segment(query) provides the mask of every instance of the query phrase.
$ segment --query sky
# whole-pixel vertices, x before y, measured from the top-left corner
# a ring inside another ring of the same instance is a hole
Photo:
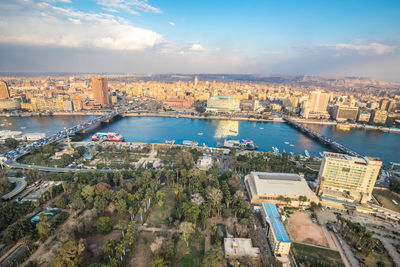
[[[0,72],[91,72],[156,73],[235,73],[239,74],[361,76],[390,81],[400,81],[400,0],[337,0],[333,1],[281,0],[216,1],[208,0],[194,1],[164,0],[0,0]]]

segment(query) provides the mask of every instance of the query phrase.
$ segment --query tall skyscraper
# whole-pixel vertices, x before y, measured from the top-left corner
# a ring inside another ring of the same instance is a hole
[[[197,87],[198,85],[198,76],[195,76],[194,81],[194,87]]]
[[[6,99],[10,98],[10,95],[7,83],[4,81],[0,81],[0,99]]]
[[[330,96],[329,95],[329,94],[319,91],[315,91],[311,93],[310,98],[308,103],[308,107],[310,110],[310,112],[317,113],[322,113],[327,111],[327,108]]]
[[[92,88],[94,97],[94,101],[99,104],[103,107],[109,106],[110,102],[109,96],[107,79],[104,77],[93,77],[92,80]]]
[[[367,203],[371,198],[373,189],[383,162],[375,158],[367,157],[361,158],[349,156],[350,155],[329,152],[325,152],[324,155],[319,172],[319,178],[320,182],[318,192],[323,201],[332,201],[340,203],[347,202],[356,202]]]

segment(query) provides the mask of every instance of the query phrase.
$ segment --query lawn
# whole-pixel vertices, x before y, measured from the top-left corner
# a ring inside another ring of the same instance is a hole
[[[302,263],[307,263],[307,265],[315,267],[321,266],[344,266],[343,261],[342,263],[341,257],[338,251],[335,251],[330,249],[326,249],[299,243],[292,243],[292,250],[295,256],[297,262]]]
[[[364,254],[361,254],[357,253],[357,255],[366,266],[377,266],[377,262],[381,261],[382,262],[384,263],[384,266],[391,267],[389,266],[394,266],[388,254],[387,253],[381,254],[378,253],[374,251],[370,252],[366,258]]]
[[[189,251],[186,250],[188,249],[178,249],[178,251],[183,252],[183,251],[188,252],[188,253],[182,256],[178,255],[177,255],[178,260],[176,264],[173,266],[182,267],[191,267],[200,266],[204,255],[204,238],[202,237],[198,238],[194,238],[194,237],[189,239]],[[185,245],[182,241],[177,244],[181,246]]]
[[[382,204],[383,204],[385,208],[398,212],[400,212],[400,201],[400,197],[399,197],[393,193],[391,191],[387,190],[374,189],[373,192],[374,197]],[[397,203],[399,203],[398,205],[395,205],[392,201],[393,198]]]
[[[161,207],[156,204],[151,208],[150,214],[146,222],[150,227],[157,227],[168,226],[169,222],[168,223],[168,219],[174,206],[175,199],[173,193],[172,194],[173,190],[172,187],[164,186],[166,187],[164,187],[160,189],[165,195],[165,199],[164,203]]]

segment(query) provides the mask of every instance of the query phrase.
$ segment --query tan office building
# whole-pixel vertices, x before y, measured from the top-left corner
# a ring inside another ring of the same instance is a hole
[[[319,181],[318,194],[321,198],[322,202],[336,203],[340,205],[346,204],[350,205],[354,205],[354,203],[367,203],[371,198],[373,188],[379,174],[383,162],[375,158],[368,157],[362,158],[354,157],[344,154],[325,152],[322,161],[319,173]]]
[[[4,81],[0,81],[0,99],[7,99],[11,96],[10,95],[7,83]]]
[[[93,77],[92,80],[92,87],[94,98],[94,102],[101,105],[102,107],[106,107],[109,106],[110,102],[108,89],[108,85],[107,78],[103,77]]]

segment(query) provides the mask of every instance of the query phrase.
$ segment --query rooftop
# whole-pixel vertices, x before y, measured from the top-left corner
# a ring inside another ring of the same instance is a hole
[[[304,178],[296,174],[284,173],[277,173],[255,172],[251,172],[246,178],[247,183],[250,191],[251,197],[258,195],[281,195],[302,196],[306,196],[313,199],[316,195],[312,192]]]
[[[254,247],[253,248],[251,239],[247,238],[224,238],[224,243],[225,253],[233,256],[235,255],[240,256],[244,256],[248,255],[253,256],[257,255],[260,253],[259,248]]]
[[[263,203],[263,207],[267,215],[267,221],[270,222],[271,227],[275,235],[277,240],[281,242],[290,242],[290,239],[281,220],[280,214],[279,213],[274,203]]]

